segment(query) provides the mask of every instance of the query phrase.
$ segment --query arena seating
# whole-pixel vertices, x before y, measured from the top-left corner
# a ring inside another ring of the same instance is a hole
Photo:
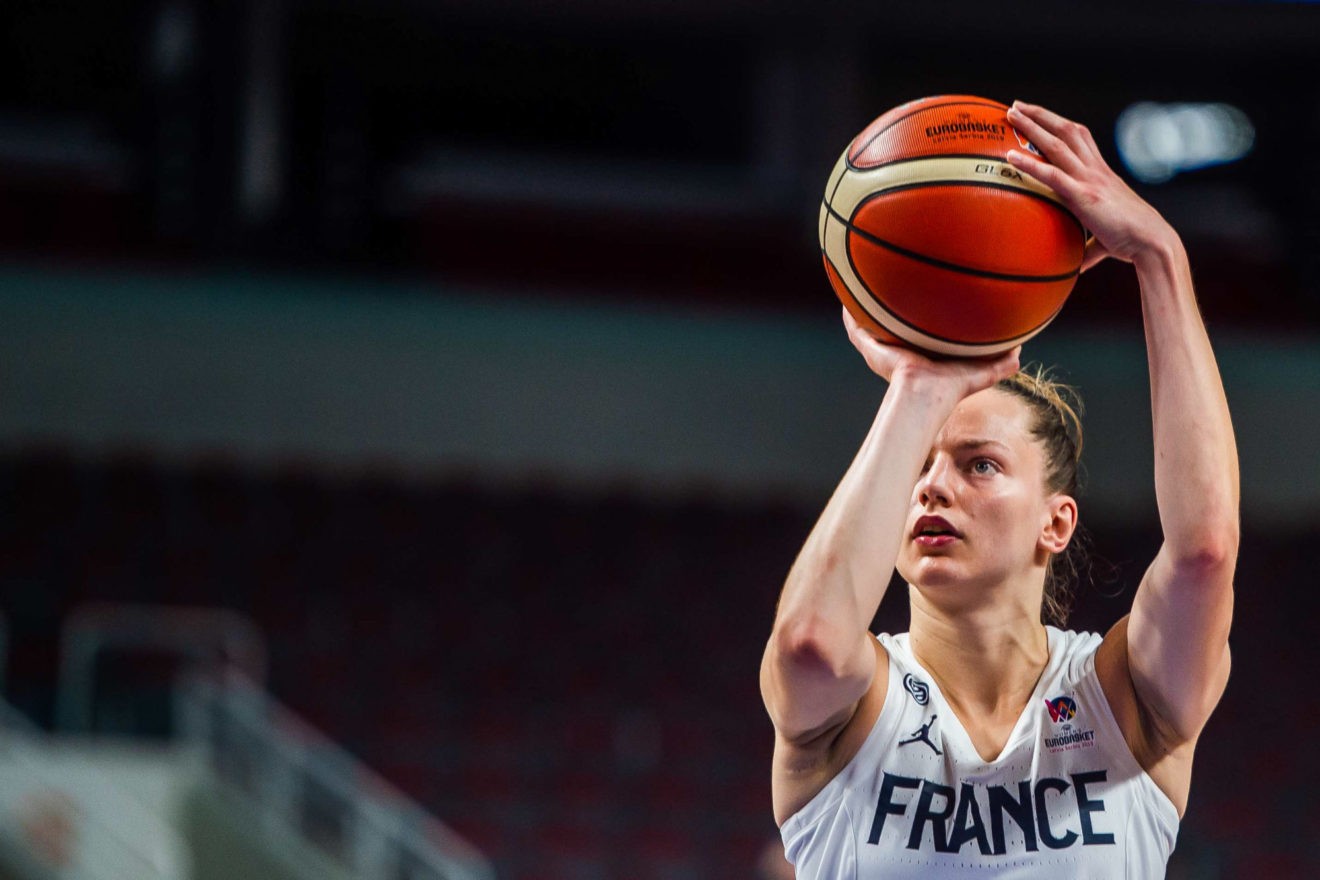
[[[0,459],[0,593],[11,631],[9,700],[42,722],[51,721],[59,627],[76,607],[91,600],[229,608],[249,617],[269,639],[271,688],[276,697],[486,851],[504,879],[753,877],[757,854],[775,834],[769,803],[768,767],[773,736],[757,689],[757,667],[781,582],[816,513],[786,502],[753,504],[709,497],[656,499],[619,487],[593,495],[569,493],[549,484],[500,489],[460,483],[415,484],[390,471],[335,475],[298,462],[260,473],[221,459],[172,466],[132,453],[94,463],[38,448]],[[1268,876],[1300,876],[1317,869],[1316,856],[1298,848],[1319,815],[1311,798],[1288,779],[1314,777],[1316,717],[1301,709],[1316,648],[1287,620],[1315,609],[1300,554],[1277,552],[1299,536],[1248,532],[1241,557],[1234,679],[1203,743],[1190,809],[1169,875],[1230,877],[1268,863]],[[169,735],[169,669],[126,661],[103,670],[97,725],[147,736]],[[1148,525],[1093,525],[1097,550],[1116,566],[1112,581],[1083,593],[1074,624],[1101,629],[1124,611],[1156,535]],[[903,627],[903,591],[894,589],[880,611],[880,626]]]

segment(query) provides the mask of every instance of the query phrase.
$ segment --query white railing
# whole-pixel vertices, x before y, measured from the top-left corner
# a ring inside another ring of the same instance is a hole
[[[59,685],[56,693],[55,728],[62,733],[90,733],[94,731],[96,669],[106,655],[117,652],[136,653],[155,651],[173,654],[191,667],[208,666],[235,667],[244,671],[253,681],[264,682],[267,668],[267,649],[264,637],[251,621],[230,609],[206,607],[179,607],[117,603],[86,603],[73,611],[63,625],[60,649]]]
[[[297,833],[360,880],[494,880],[490,863],[469,844],[345,751],[294,715],[238,671],[231,670],[215,676],[194,676],[182,680],[176,701],[178,734],[202,746],[219,781],[250,803],[252,814],[276,835]]]

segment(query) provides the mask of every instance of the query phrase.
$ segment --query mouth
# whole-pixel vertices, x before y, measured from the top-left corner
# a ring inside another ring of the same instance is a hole
[[[929,547],[937,547],[942,546],[962,538],[962,534],[942,517],[926,515],[919,518],[912,529],[911,538],[920,546]]]

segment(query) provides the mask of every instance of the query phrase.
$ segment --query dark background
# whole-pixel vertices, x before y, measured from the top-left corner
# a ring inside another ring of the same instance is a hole
[[[0,255],[10,317],[0,424],[0,602],[9,625],[8,699],[53,726],[60,626],[85,601],[221,606],[248,615],[269,640],[272,692],[485,850],[504,877],[749,877],[773,829],[767,784],[771,731],[757,694],[756,669],[782,579],[831,487],[776,477],[821,463],[806,453],[731,482],[692,463],[658,481],[648,467],[682,444],[683,404],[643,395],[638,464],[622,465],[584,439],[577,457],[437,452],[428,464],[359,433],[338,446],[315,426],[263,446],[261,423],[178,439],[168,406],[119,384],[107,406],[124,427],[106,431],[94,403],[94,330],[58,336],[66,318],[124,310],[125,347],[163,345],[173,325],[133,317],[201,308],[201,351],[246,351],[237,315],[287,310],[312,323],[351,301],[367,334],[374,314],[448,308],[458,290],[469,321],[494,320],[520,345],[536,343],[530,312],[570,329],[557,359],[603,350],[596,333],[657,334],[657,313],[702,333],[771,325],[793,340],[841,333],[813,240],[820,185],[849,138],[882,110],[915,97],[956,91],[1043,103],[1088,124],[1116,168],[1113,122],[1133,101],[1226,101],[1244,110],[1257,129],[1248,158],[1138,189],[1182,232],[1224,368],[1244,454],[1244,533],[1230,690],[1207,730],[1171,876],[1308,876],[1318,870],[1313,639],[1320,472],[1313,431],[1320,388],[1320,186],[1310,164],[1320,125],[1315,87],[1320,8],[1310,4],[1204,3],[1128,6],[1084,17],[1058,9],[957,3],[890,11],[841,3],[407,2],[165,2],[9,2],[0,31]],[[1122,614],[1160,538],[1151,498],[1106,484],[1106,466],[1149,468],[1148,444],[1118,442],[1098,405],[1090,524],[1104,582],[1084,590],[1073,625],[1101,630]],[[1095,380],[1098,400],[1123,400],[1148,420],[1131,270],[1108,265],[1087,275],[1042,345]],[[160,663],[105,668],[100,728],[163,734]],[[585,386],[559,389],[535,422],[499,394],[483,398],[483,417],[530,440],[566,431]],[[848,398],[829,471],[841,473],[880,395],[873,382],[866,398]],[[262,385],[217,357],[197,396],[259,400]],[[484,387],[480,353],[435,373],[442,387]],[[313,360],[287,387],[324,395],[330,362]],[[652,338],[647,357],[681,360],[693,338]],[[905,629],[903,591],[891,591],[878,625]],[[740,369],[735,355],[707,366],[713,384]],[[828,398],[839,381],[825,369],[808,376]],[[742,436],[748,461],[774,437]],[[629,369],[627,349],[607,356],[608,369]],[[364,382],[363,396],[408,393]],[[170,372],[168,357],[141,368]]]

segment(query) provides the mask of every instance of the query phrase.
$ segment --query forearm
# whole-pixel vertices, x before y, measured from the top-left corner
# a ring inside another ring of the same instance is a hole
[[[888,586],[897,557],[912,491],[934,438],[958,399],[946,389],[917,387],[901,381],[890,388],[867,437],[803,547],[785,583],[776,619],[776,628],[795,631],[803,635],[817,631],[846,637],[864,635]]]
[[[1239,481],[1236,448],[1228,407],[1216,361],[1194,296],[1190,270],[1182,244],[1171,231],[1158,244],[1134,258],[1141,289],[1150,371],[1155,451],[1156,494],[1166,549],[1172,562],[1193,564],[1221,559],[1236,552]]]
[[[1018,348],[991,359],[976,361],[934,361],[910,349],[886,345],[861,328],[847,311],[842,312],[850,339],[873,372],[889,381],[889,388],[864,442],[803,547],[786,580],[761,667],[761,690],[779,734],[791,740],[807,740],[846,721],[868,688],[884,685],[877,673],[884,661],[867,630],[893,574],[914,490],[938,433],[959,401],[1011,374],[1018,368]]]
[[[1233,608],[1232,582],[1238,542],[1238,470],[1234,439],[1225,396],[1210,344],[1196,305],[1186,256],[1172,231],[1165,242],[1133,259],[1141,285],[1151,380],[1155,452],[1155,484],[1164,542],[1136,594],[1126,636],[1130,679],[1149,720],[1149,740],[1170,747],[1194,740],[1222,694],[1229,670],[1228,638]]]
[[[1108,256],[1134,263],[1140,284],[1152,390],[1156,492],[1164,543],[1137,590],[1128,624],[1113,638],[1125,641],[1126,672],[1119,683],[1131,682],[1144,715],[1155,720],[1144,738],[1154,749],[1166,749],[1194,740],[1223,690],[1229,667],[1227,638],[1232,616],[1232,581],[1238,538],[1238,470],[1234,439],[1225,396],[1209,340],[1195,300],[1190,271],[1182,244],[1168,223],[1109,168],[1089,130],[1039,106],[1015,102],[1008,119],[1040,149],[1044,158],[1022,151],[1009,151],[1011,164],[1051,186],[1095,238],[1083,263],[1089,265]]]
[[[809,739],[843,721],[872,684],[877,664],[868,628],[892,576],[912,491],[935,435],[956,402],[912,393],[900,381],[890,388],[865,441],[805,543],[786,580],[762,664],[761,687],[769,711],[779,733],[792,740]]]

